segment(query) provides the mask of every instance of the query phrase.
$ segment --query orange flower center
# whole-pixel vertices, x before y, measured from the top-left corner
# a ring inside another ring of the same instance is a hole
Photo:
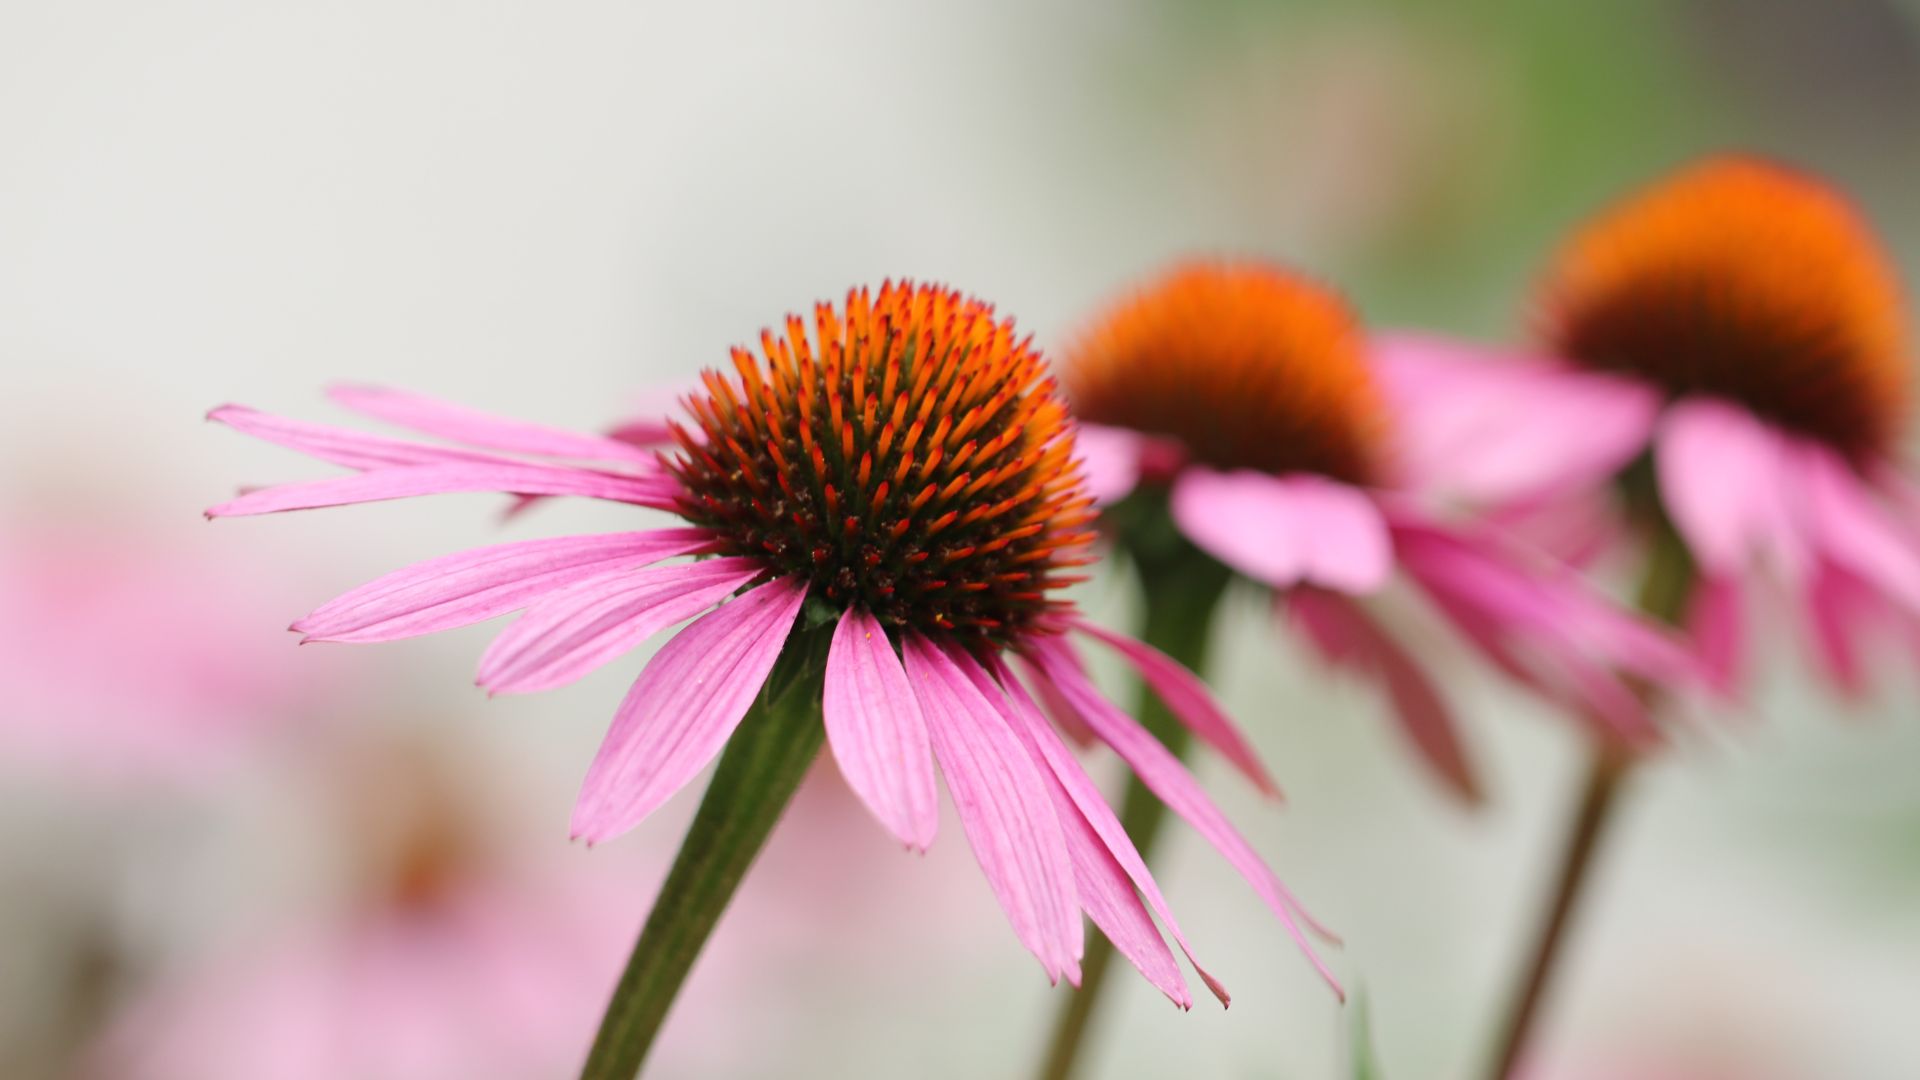
[[[888,283],[873,296],[864,288],[849,292],[843,314],[828,304],[816,306],[812,336],[800,318],[789,316],[784,336],[762,332],[763,357],[733,349],[737,381],[711,370],[703,375],[706,392],[687,401],[699,431],[676,430],[680,449],[668,462],[688,490],[681,503],[685,517],[720,534],[723,553],[759,557],[774,571],[810,581],[813,594],[841,608],[859,604],[886,624],[1006,643],[1059,602],[1048,592],[1072,581],[1059,571],[1084,563],[1092,512],[1072,452],[1067,413],[1039,354],[987,305],[943,287]]]
[[[1381,405],[1365,361],[1363,335],[1355,315],[1340,296],[1314,281],[1274,266],[1185,266],[1114,307],[1077,341],[1063,372],[1077,414],[1089,422],[1127,428],[1177,441],[1193,459],[1220,468],[1249,468],[1275,473],[1311,472],[1362,484],[1376,478]]]
[[[1762,161],[1721,157],[1693,167],[1604,214],[1575,235],[1546,279],[1544,336],[1547,347],[1586,366],[1640,376],[1677,395],[1702,394],[1726,397],[1789,429],[1826,441],[1851,454],[1883,451],[1896,439],[1908,405],[1907,335],[1897,277],[1866,223],[1844,197],[1813,178]]]

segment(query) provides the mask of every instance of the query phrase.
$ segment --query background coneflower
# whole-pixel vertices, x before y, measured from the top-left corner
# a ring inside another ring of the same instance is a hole
[[[1364,605],[1402,570],[1469,644],[1507,674],[1573,709],[1611,738],[1640,743],[1655,737],[1640,701],[1614,669],[1659,679],[1683,678],[1689,664],[1679,649],[1558,569],[1531,558],[1486,530],[1442,524],[1400,490],[1396,415],[1376,384],[1365,329],[1338,293],[1294,271],[1259,263],[1190,265],[1176,269],[1101,315],[1069,350],[1062,377],[1083,428],[1083,448],[1114,546],[1133,564],[1146,601],[1143,637],[1193,668],[1204,665],[1216,604],[1236,579],[1266,588],[1327,661],[1384,683],[1403,728],[1424,759],[1457,795],[1477,799],[1480,788],[1443,697],[1419,660]],[[1070,1074],[1096,997],[1086,992],[1066,1004],[1046,1072],[1060,1078]],[[1145,790],[1134,789],[1124,813],[1144,843],[1161,815]],[[1147,699],[1142,712],[1167,738],[1179,739],[1178,726]],[[1089,960],[1089,991],[1105,963]]]
[[[1591,547],[1618,546],[1623,537],[1645,552],[1644,595],[1650,612],[1688,626],[1711,673],[1724,689],[1741,684],[1758,571],[1784,584],[1801,608],[1800,625],[1829,681],[1851,696],[1864,688],[1862,632],[1920,621],[1920,504],[1898,458],[1910,405],[1911,345],[1898,278],[1868,223],[1846,197],[1810,174],[1757,158],[1725,155],[1696,163],[1613,206],[1576,231],[1544,275],[1536,355],[1527,362],[1459,343],[1411,337],[1391,341],[1385,367],[1396,393],[1434,398],[1416,435],[1427,468],[1463,477],[1457,493],[1484,504],[1556,513],[1601,499],[1614,506],[1615,520],[1583,514],[1572,541]],[[1617,793],[1622,762],[1603,757],[1589,779],[1552,918],[1503,1053],[1517,1059],[1593,841]],[[1518,469],[1488,469],[1489,447],[1526,460]]]
[[[480,450],[387,440],[226,407],[212,415],[240,429],[360,471],[353,476],[252,492],[208,512],[225,517],[457,490],[592,497],[678,513],[685,528],[519,542],[453,555],[404,569],[340,597],[295,624],[310,640],[376,641],[418,635],[525,609],[481,660],[479,683],[494,693],[546,689],[578,678],[675,622],[700,615],[653,656],[629,692],[590,771],[574,817],[574,834],[591,842],[621,834],[657,808],[727,748],[621,982],[588,1065],[588,1076],[630,1076],[638,1067],[686,971],[824,740],[856,794],[905,847],[923,849],[935,838],[937,758],[974,852],[1019,937],[1052,979],[1080,980],[1081,911],[1177,1005],[1191,998],[1154,915],[1184,952],[1187,943],[1125,830],[1037,708],[1007,660],[1130,763],[1138,776],[1223,852],[1303,946],[1306,919],[1291,896],[1166,749],[1094,689],[1065,633],[1082,631],[1128,658],[1190,728],[1256,772],[1244,741],[1194,676],[1147,645],[1082,624],[1058,592],[1090,558],[1092,505],[1073,458],[1072,428],[1039,354],[987,305],[943,288],[902,283],[861,290],[762,336],[760,355],[735,349],[732,377],[710,371],[671,432],[677,449],[660,455],[625,441],[552,431],[384,391],[350,389],[335,395],[346,405]]]

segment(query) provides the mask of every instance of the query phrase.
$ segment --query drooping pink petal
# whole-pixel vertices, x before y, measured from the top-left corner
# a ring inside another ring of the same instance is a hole
[[[1140,478],[1142,443],[1140,435],[1126,429],[1081,422],[1077,427],[1074,444],[1076,456],[1081,462],[1088,492],[1103,506],[1118,501],[1133,490]]]
[[[614,566],[637,568],[663,559],[696,551],[712,542],[706,530],[686,528],[531,540],[475,549],[414,564],[341,595],[291,626],[312,641],[371,642],[395,640],[473,624],[519,609],[543,595]]]
[[[588,772],[573,817],[573,836],[596,843],[632,828],[700,772],[738,726],[775,663],[807,594],[806,583],[780,578],[760,586],[723,605],[678,633],[655,655],[625,697]]]
[[[765,571],[757,559],[730,557],[694,563],[635,569],[621,566],[573,583],[534,602],[526,613],[493,641],[480,663],[476,682],[491,693],[526,693],[555,688],[576,680],[618,657],[658,631],[695,615],[721,601]]]
[[[1391,334],[1373,338],[1370,359],[1391,410],[1398,474],[1412,488],[1487,503],[1504,503],[1592,487],[1620,470],[1647,445],[1661,401],[1655,389],[1630,379],[1571,369],[1559,362],[1504,354],[1463,343],[1423,335]]]
[[[470,450],[432,446],[277,416],[230,403],[209,411],[207,419],[225,424],[244,434],[347,468],[362,470],[408,465],[465,462],[508,463],[509,459]]]
[[[1212,802],[1181,763],[1145,729],[1102,697],[1087,679],[1076,658],[1059,642],[1042,639],[1031,644],[1031,660],[1063,693],[1102,739],[1126,761],[1143,783],[1171,809],[1196,828],[1246,879],[1322,976],[1344,1001],[1344,992],[1331,971],[1317,955],[1302,928],[1303,923],[1322,933],[1286,888]]]
[[[1797,439],[1789,452],[1808,506],[1809,528],[1816,534],[1821,553],[1914,614],[1920,614],[1920,529],[1908,526],[1876,501],[1876,495],[1845,460],[1828,447]]]
[[[1765,551],[1785,573],[1796,576],[1804,561],[1800,526],[1786,496],[1786,447],[1782,435],[1741,407],[1717,399],[1691,398],[1674,403],[1662,418],[1656,436],[1655,468],[1663,505],[1702,567],[1709,573],[1728,574],[1745,570],[1753,556]]]
[[[1422,666],[1353,600],[1323,590],[1303,589],[1290,592],[1283,602],[1327,660],[1381,679],[1386,684],[1399,724],[1419,750],[1422,758],[1460,799],[1476,805],[1482,798],[1481,788],[1461,742],[1453,716]]]
[[[1710,684],[1723,695],[1733,695],[1741,680],[1745,650],[1745,604],[1739,575],[1703,575],[1695,585],[1689,601],[1684,623],[1693,641]]]
[[[1063,829],[1074,872],[1074,883],[1079,906],[1121,954],[1152,984],[1183,1010],[1191,1009],[1192,1000],[1173,956],[1123,870],[1054,777],[1042,769],[1042,776]]]
[[[993,676],[1004,689],[1004,696],[994,698],[1028,748],[1073,805],[1075,815],[1097,836],[1114,865],[1120,868],[1166,927],[1207,987],[1224,1006],[1231,1000],[1225,988],[1197,962],[1180,926],[1145,863],[1118,818],[1079,763],[1042,716],[1030,695],[1001,660],[992,660]],[[1151,981],[1154,977],[1145,960],[1126,954]],[[1182,983],[1176,1003],[1186,996]]]
[[[589,470],[546,465],[462,463],[391,467],[349,476],[276,486],[254,491],[205,511],[209,518],[239,516],[348,505],[437,494],[492,492],[526,495],[568,495],[589,497],[666,510],[675,510],[678,483],[667,477],[625,477]]]
[[[1217,703],[1203,681],[1192,672],[1151,645],[1076,618],[1072,628],[1120,652],[1178,720],[1237,767],[1265,794],[1278,797],[1279,789],[1235,723]]]
[[[1669,631],[1620,608],[1567,569],[1529,558],[1498,537],[1484,532],[1448,528],[1403,514],[1395,518],[1394,529],[1403,566],[1453,625],[1492,662],[1519,681],[1607,723],[1612,732],[1637,744],[1659,738],[1643,701],[1615,672],[1624,671],[1682,689],[1705,679],[1698,660]]]
[[[1859,633],[1873,616],[1874,597],[1871,589],[1845,569],[1823,560],[1817,564],[1807,584],[1805,599],[1808,625],[1815,655],[1829,681],[1847,698],[1858,699],[1866,690],[1865,666],[1860,653]]]
[[[958,660],[916,633],[908,635],[904,644],[906,670],[927,721],[933,747],[972,849],[1021,942],[1040,960],[1052,982],[1064,977],[1077,985],[1083,940],[1071,854],[1041,774],[994,704],[976,686],[960,665],[976,663],[970,658]]]
[[[423,434],[473,446],[514,453],[557,458],[610,461],[651,466],[658,461],[654,453],[623,439],[578,433],[497,416],[412,393],[374,386],[343,385],[330,388],[329,397],[346,408]]]
[[[938,822],[938,798],[927,724],[900,660],[878,620],[860,608],[849,608],[836,626],[826,668],[823,708],[827,737],[844,779],[877,819],[905,845],[924,852],[934,841]]]
[[[1223,472],[1191,465],[1180,472],[1171,495],[1170,510],[1181,531],[1210,554],[1247,576],[1280,588],[1304,581],[1351,593],[1367,593],[1384,585],[1392,567],[1392,545],[1384,520],[1370,498],[1360,490],[1319,476],[1296,474],[1282,477],[1249,470]]]

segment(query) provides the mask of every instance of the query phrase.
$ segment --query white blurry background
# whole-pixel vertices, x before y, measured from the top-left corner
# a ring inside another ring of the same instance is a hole
[[[352,896],[387,819],[338,823],[371,773],[324,763],[439,747],[475,776],[460,817],[563,889],[614,896],[597,979],[610,979],[692,807],[689,796],[629,838],[588,853],[564,840],[573,790],[640,655],[558,693],[487,701],[470,683],[487,628],[380,648],[295,647],[280,627],[324,598],[402,563],[501,539],[628,525],[629,512],[554,504],[502,527],[496,500],[461,497],[206,525],[197,514],[239,485],[322,474],[312,465],[199,420],[221,401],[334,420],[318,392],[334,379],[392,384],[555,425],[599,428],[790,311],[890,275],[938,278],[992,299],[1051,347],[1115,290],[1185,253],[1287,256],[1344,284],[1372,320],[1510,336],[1543,245],[1600,197],[1695,152],[1746,144],[1795,156],[1854,187],[1911,269],[1920,240],[1920,72],[1912,7],[1772,1],[1740,6],[1708,2],[1548,6],[1365,4],[297,4],[0,0],[0,517],[17,570],[1,603],[23,611],[33,543],[153,564],[175,591],[98,616],[136,631],[116,636],[36,609],[20,640],[69,644],[60,664],[9,642],[8,726],[26,729],[69,708],[118,717],[57,756],[0,747],[0,1075],[62,1077],[96,1065],[99,1034],[224,950],[323,923]],[[1872,703],[1829,701],[1780,641],[1757,723],[1690,742],[1653,770],[1614,835],[1546,1029],[1543,1067],[1615,1076],[1657,1060],[1689,1076],[1902,1078],[1920,1075],[1920,732],[1914,674],[1889,655]],[[1526,940],[1580,760],[1570,729],[1467,668],[1450,669],[1493,795],[1479,814],[1446,803],[1394,741],[1372,695],[1313,670],[1248,604],[1234,612],[1219,680],[1291,797],[1272,809],[1211,763],[1205,778],[1286,878],[1350,942],[1335,964],[1368,1001],[1384,1074],[1402,1080],[1473,1075]],[[832,798],[788,824],[675,1014],[657,1063],[663,1077],[1020,1076],[1061,1002],[1005,929],[950,820],[934,855],[909,859]],[[1343,1076],[1350,1022],[1223,862],[1177,832],[1159,860],[1170,897],[1236,1005],[1181,1015],[1135,980],[1113,995],[1089,1076]],[[237,705],[261,736],[217,766],[137,781],[111,759],[156,708],[128,659],[164,640],[193,641],[285,690]],[[1128,618],[1126,582],[1098,581],[1084,599],[1108,618]]]

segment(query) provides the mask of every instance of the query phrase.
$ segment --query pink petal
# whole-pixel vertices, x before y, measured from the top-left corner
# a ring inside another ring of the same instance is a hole
[[[1170,508],[1177,525],[1197,545],[1239,572],[1279,588],[1306,581],[1351,593],[1366,593],[1383,586],[1392,567],[1392,546],[1384,520],[1370,498],[1358,489],[1314,475],[1296,474],[1282,477],[1246,470],[1223,473],[1196,465],[1181,471],[1172,491]]]
[[[1286,605],[1327,659],[1379,678],[1386,683],[1397,719],[1422,756],[1454,794],[1471,804],[1481,802],[1482,792],[1464,750],[1449,709],[1420,664],[1356,603],[1340,595],[1320,590],[1304,589],[1287,594]]]
[[[1785,444],[1782,435],[1744,409],[1718,399],[1690,398],[1671,405],[1661,422],[1656,437],[1655,465],[1662,501],[1689,548],[1707,572],[1722,574],[1741,572],[1757,552],[1770,552],[1785,573],[1796,574],[1804,560],[1796,517],[1783,495],[1785,488]]]
[[[1119,501],[1133,490],[1139,481],[1141,468],[1142,441],[1139,435],[1127,429],[1084,423],[1078,425],[1075,437],[1075,456],[1080,460],[1088,491],[1098,503],[1104,505]]]
[[[389,641],[474,624],[523,607],[540,596],[616,565],[636,568],[672,556],[687,554],[711,543],[711,534],[697,528],[538,539],[476,549],[421,562],[391,573],[329,601],[291,627],[313,640],[348,642]]]
[[[474,464],[411,465],[315,481],[282,485],[255,491],[205,511],[208,518],[250,515],[355,504],[437,494],[496,492],[526,495],[570,495],[590,497],[667,510],[676,510],[678,483],[667,477],[622,477],[584,469],[528,464]]]
[[[578,679],[618,657],[658,631],[696,615],[719,602],[764,572],[764,564],[752,558],[723,558],[706,561],[638,569],[618,567],[577,582],[537,600],[526,613],[495,640],[481,660],[476,682],[491,693],[525,693],[555,688]]]
[[[328,395],[342,406],[389,423],[438,438],[494,450],[558,458],[612,461],[653,465],[658,461],[655,453],[618,438],[582,434],[500,417],[412,393],[381,387],[344,385],[331,388]]]
[[[925,715],[934,749],[971,847],[1021,942],[1042,962],[1050,980],[1078,982],[1082,935],[1071,854],[1041,774],[992,702],[980,692],[961,665],[974,665],[972,658],[956,658],[914,633],[905,638],[905,668]]]
[[[1309,943],[1300,924],[1315,926],[1298,903],[1208,797],[1180,762],[1138,723],[1105,700],[1087,680],[1073,655],[1059,641],[1039,640],[1032,647],[1032,661],[1058,686],[1097,734],[1126,761],[1142,782],[1173,810],[1197,829],[1245,878],[1327,982],[1344,1001],[1344,991]]]
[[[1806,592],[1807,620],[1815,655],[1828,679],[1846,698],[1857,699],[1866,691],[1866,671],[1860,651],[1859,634],[1875,616],[1876,597],[1870,587],[1844,569],[1822,560],[1810,577]]]
[[[1646,446],[1661,402],[1651,387],[1632,380],[1570,369],[1558,361],[1509,355],[1458,342],[1418,335],[1390,334],[1373,338],[1371,362],[1392,412],[1397,462],[1402,478],[1413,487],[1488,503],[1502,503],[1593,487],[1619,471]]]
[[[1664,631],[1621,610],[1566,570],[1526,566],[1496,538],[1401,520],[1395,524],[1402,565],[1456,628],[1493,663],[1518,681],[1605,724],[1607,732],[1641,745],[1659,740],[1657,731],[1641,698],[1615,674],[1615,667],[1682,685],[1700,678],[1697,664],[1682,646]]]
[[[830,746],[847,784],[872,812],[903,844],[924,852],[934,840],[938,822],[938,800],[927,724],[900,660],[879,621],[862,609],[849,608],[835,629],[827,664],[823,702],[825,727]]]
[[[1810,523],[1824,555],[1911,612],[1920,613],[1920,531],[1906,526],[1877,502],[1875,494],[1844,459],[1829,448],[1798,440],[1793,448],[1794,466],[1805,494]]]
[[[1744,601],[1739,577],[1732,575],[1703,575],[1695,585],[1688,607],[1684,624],[1700,655],[1702,665],[1710,684],[1723,694],[1732,694],[1740,682],[1745,648]]]
[[[1074,883],[1080,907],[1115,947],[1152,984],[1183,1010],[1191,1008],[1192,1000],[1176,962],[1126,874],[1053,776],[1042,773],[1063,829],[1074,869]]]
[[[778,657],[808,591],[804,583],[781,577],[724,604],[678,633],[654,656],[626,696],[587,775],[573,817],[573,835],[594,843],[631,829],[700,772],[724,744],[755,699]]]
[[[994,674],[1005,694],[994,699],[1036,760],[1042,763],[1054,782],[1056,790],[1072,801],[1072,818],[1078,819],[1098,838],[1108,857],[1124,873],[1166,927],[1206,985],[1224,1006],[1231,1000],[1224,987],[1198,963],[1178,923],[1137,849],[1100,791],[1056,733],[1048,725],[1023,687],[999,659],[992,660]],[[1179,995],[1155,979],[1153,949],[1144,942],[1134,942],[1149,955],[1136,956],[1096,918],[1096,922],[1147,978],[1185,1007],[1188,1001],[1183,983],[1178,984]],[[1069,815],[1062,810],[1062,821],[1069,821]]]
[[[505,463],[509,459],[462,449],[431,446],[276,416],[239,405],[223,405],[208,412],[207,419],[225,424],[242,433],[344,467],[360,470],[406,465],[463,462]]]
[[[1277,797],[1280,791],[1235,723],[1216,702],[1205,683],[1192,672],[1151,645],[1076,619],[1073,628],[1111,647],[1122,654],[1177,719],[1241,770],[1263,793]]]

